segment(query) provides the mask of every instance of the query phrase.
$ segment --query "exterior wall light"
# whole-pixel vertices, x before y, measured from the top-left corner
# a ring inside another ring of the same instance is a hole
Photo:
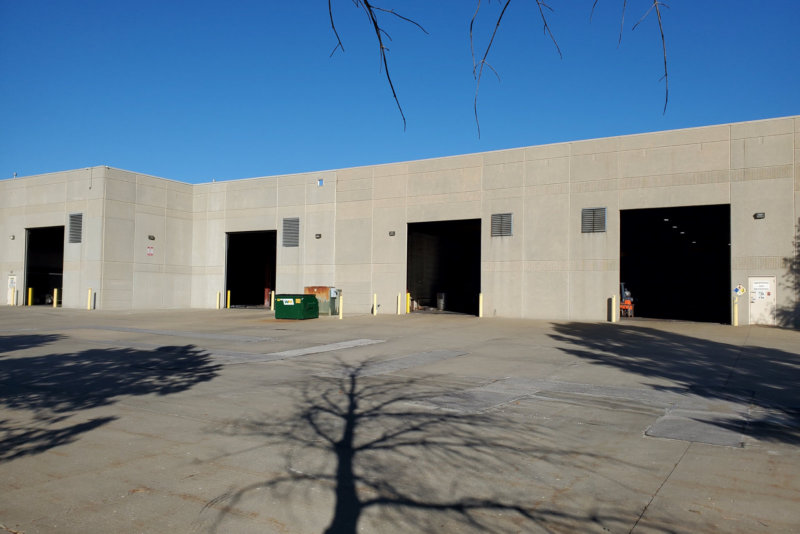
[[[396,235],[395,231],[389,231],[389,236],[394,236]]]
[[[154,241],[157,238],[153,235],[148,235],[148,240]]]
[[[765,212],[757,212],[753,214],[753,218],[756,220],[765,219]]]
[[[315,234],[315,239],[321,239],[322,235],[322,234],[317,233],[319,234]]]
[[[15,240],[15,234],[14,236],[13,234],[9,236],[10,241],[11,240]]]

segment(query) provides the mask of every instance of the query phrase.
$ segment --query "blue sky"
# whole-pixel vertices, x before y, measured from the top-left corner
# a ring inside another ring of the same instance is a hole
[[[590,24],[591,1],[551,1],[550,24],[564,55],[561,60],[543,31],[532,0],[512,0],[489,58],[501,79],[485,74],[479,97],[481,137],[477,133],[472,107],[475,88],[467,29],[477,1],[375,1],[421,23],[428,33],[385,15],[391,73],[408,122],[405,130],[380,66],[375,40],[365,17],[349,0],[333,0],[335,21],[345,48],[328,57],[336,42],[328,20],[327,2],[115,0],[0,0],[0,179],[104,164],[191,183],[393,162],[557,142],[800,114],[800,0],[747,1],[673,0],[663,12],[669,68],[669,103],[665,115],[661,44],[654,13],[632,32],[632,24],[647,11],[649,0],[629,0],[621,46],[617,46],[622,0],[600,0]],[[483,2],[475,35],[478,49],[485,46],[502,2]]]

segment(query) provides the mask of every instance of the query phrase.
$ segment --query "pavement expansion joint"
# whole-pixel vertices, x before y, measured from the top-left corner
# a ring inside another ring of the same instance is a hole
[[[657,489],[651,496],[648,502],[644,507],[629,531],[629,534],[632,534],[639,524],[651,505],[662,489],[667,483],[691,447],[691,443],[688,443],[680,456],[675,463],[670,471],[666,476]]]
[[[241,343],[251,343],[269,341],[274,338],[259,336],[250,336],[235,334],[225,334],[193,331],[150,329],[116,326],[79,326],[62,328],[58,330],[95,330],[164,336],[225,341],[229,341]]]

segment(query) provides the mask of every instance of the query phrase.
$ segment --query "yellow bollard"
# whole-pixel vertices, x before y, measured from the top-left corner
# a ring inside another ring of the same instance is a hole
[[[375,292],[373,295],[373,300],[372,315],[375,316],[377,315],[377,295]]]
[[[343,295],[341,291],[340,290],[339,297],[339,320],[343,319]]]
[[[92,308],[92,295],[93,291],[92,288],[89,288],[88,290],[87,303],[87,310],[91,310]]]
[[[397,314],[400,315],[402,314],[401,309],[401,293],[398,293],[397,298]]]
[[[53,308],[57,308],[58,296],[58,288],[54,288],[53,304]]]
[[[221,292],[217,292],[216,295],[216,308],[218,311],[221,307]]]
[[[737,326],[739,325],[738,310],[738,297],[734,297],[733,310],[733,321],[732,326]]]
[[[275,307],[275,291],[271,291],[270,298],[270,310],[274,311]]]
[[[616,294],[611,296],[611,302],[610,319],[612,323],[618,322],[619,316],[619,310],[616,299]]]
[[[483,297],[482,293],[479,293],[478,313],[478,317],[481,318],[483,317]]]
[[[406,293],[406,314],[409,314],[411,310],[411,298],[410,293]]]
[[[27,304],[28,306],[32,306],[33,293],[33,289],[34,288],[30,287],[28,289],[28,299]]]
[[[231,305],[231,292],[229,289],[227,292],[226,308],[229,309],[230,309]]]

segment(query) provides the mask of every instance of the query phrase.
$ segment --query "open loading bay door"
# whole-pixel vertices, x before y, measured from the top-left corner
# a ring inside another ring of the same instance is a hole
[[[415,305],[420,309],[433,309],[477,315],[480,287],[481,219],[471,219],[436,222],[408,223],[407,260],[407,288]]]
[[[620,281],[632,293],[635,316],[731,324],[730,204],[630,210],[621,210],[620,263]]]
[[[269,291],[275,291],[276,269],[276,243],[277,231],[265,231],[235,232],[227,233],[226,276],[226,289],[230,292],[231,306],[264,306],[269,304]]]
[[[26,230],[25,286],[23,294],[26,303],[35,305],[42,304],[53,305],[54,290],[58,289],[58,302],[62,301],[63,266],[64,252],[64,226],[56,226],[54,227],[30,228]],[[32,289],[32,302],[28,302],[28,288]]]

